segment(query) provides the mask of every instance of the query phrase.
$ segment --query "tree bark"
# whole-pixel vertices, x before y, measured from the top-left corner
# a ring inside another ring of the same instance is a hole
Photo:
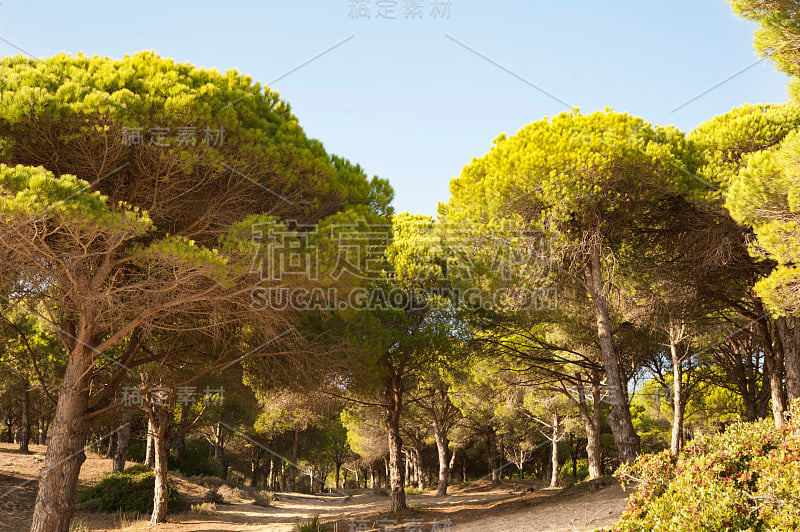
[[[388,435],[389,453],[388,467],[391,502],[391,512],[406,510],[407,506],[404,488],[405,484],[405,472],[402,465],[403,455],[402,448],[403,444],[400,432],[400,425],[403,402],[401,378],[395,373],[390,373],[385,384],[386,388],[387,410],[385,420]]]
[[[69,355],[50,431],[50,439],[41,476],[32,521],[31,532],[68,532],[71,519],[74,514],[75,496],[80,468],[86,457],[84,450],[88,430],[87,415],[89,394],[89,375],[93,357],[87,343],[90,338],[85,329],[78,337],[72,350]]]
[[[443,433],[442,427],[434,415],[433,422],[433,429],[434,437],[437,448],[439,467],[438,478],[437,495],[442,496],[446,495],[450,476],[450,462],[448,459],[448,444],[447,435]]]
[[[776,320],[776,327],[781,343],[784,357],[786,389],[788,399],[791,407],[791,403],[800,399],[800,328],[797,323],[797,318],[791,318],[781,317]]]
[[[30,398],[29,383],[26,378],[23,382],[23,388],[21,402],[21,413],[19,443],[19,450],[25,453],[29,453],[29,444],[31,428],[30,413]]]
[[[599,373],[591,376],[593,404],[590,412],[582,382],[578,375],[578,409],[585,429],[587,434],[587,461],[590,479],[596,479],[602,477],[602,446],[601,441],[602,419],[602,415],[599,403],[601,381]]]
[[[495,428],[490,426],[487,431],[487,445],[489,457],[490,473],[492,482],[495,486],[500,484],[500,473],[497,444],[497,438]]]
[[[47,437],[49,425],[47,420],[42,413],[39,419],[39,434],[38,441],[39,445],[46,445],[47,441]]]
[[[587,284],[593,304],[595,313],[598,339],[606,372],[606,379],[611,410],[607,417],[618,450],[620,462],[632,463],[640,451],[640,439],[634,429],[627,400],[627,385],[623,379],[611,333],[611,325],[607,302],[604,292],[600,252],[601,242],[597,242],[591,245],[588,263],[584,265]]]
[[[166,409],[158,406],[153,406],[149,418],[152,422],[153,432],[154,466],[155,479],[154,500],[154,508],[151,517],[150,524],[155,525],[166,522],[168,502],[168,451],[167,432],[168,418]]]
[[[146,449],[145,464],[148,468],[152,469],[155,463],[154,452],[154,431],[155,429],[152,423],[152,419],[148,416],[147,432],[146,443]]]
[[[781,427],[784,423],[784,419],[785,405],[783,393],[784,361],[780,350],[776,348],[772,332],[766,319],[759,319],[758,326],[762,334],[765,360],[764,361],[765,377],[769,381],[770,389],[773,418],[776,427]],[[756,308],[756,311],[763,315],[763,306],[759,303]]]
[[[550,488],[556,488],[559,484],[559,449],[558,445],[560,428],[560,419],[558,414],[552,414],[552,425],[553,429],[551,453],[551,465],[552,469],[550,483]]]
[[[290,462],[288,466],[288,471],[287,488],[289,492],[294,492],[296,488],[297,469],[295,466],[297,460],[299,437],[299,430],[295,429],[292,436],[292,444],[290,454]]]
[[[683,368],[682,363],[683,359],[682,346],[682,338],[684,333],[684,329],[681,325],[676,327],[670,327],[669,335],[670,337],[670,352],[673,369],[673,415],[671,439],[671,454],[676,457],[683,447],[683,430],[685,407],[685,394],[683,390]]]
[[[112,471],[115,472],[120,472],[124,470],[127,457],[129,443],[130,439],[132,414],[130,410],[126,409],[122,414],[121,424],[117,432],[117,443],[114,453]]]

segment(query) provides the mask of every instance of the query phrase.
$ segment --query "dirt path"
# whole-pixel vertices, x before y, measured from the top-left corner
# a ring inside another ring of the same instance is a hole
[[[612,524],[618,519],[624,508],[629,494],[624,493],[619,486],[615,485],[593,493],[587,493],[573,497],[556,497],[552,500],[544,501],[531,508],[483,518],[464,524],[457,524],[452,528],[456,532],[512,532],[525,531],[548,532],[578,532],[589,531]]]
[[[388,530],[405,531],[409,522],[419,523],[418,532],[432,532],[434,523],[439,523],[442,531],[447,530],[443,523],[452,523],[452,530],[458,532],[545,531],[562,531],[589,530],[615,522],[625,505],[625,495],[617,485],[594,493],[574,491],[561,494],[557,491],[541,490],[525,495],[513,492],[514,483],[495,488],[487,485],[475,484],[466,489],[452,489],[450,496],[440,497],[430,494],[408,495],[410,510],[397,514],[389,514],[390,503],[388,498],[362,490],[347,497],[342,494],[319,495],[279,494],[279,499],[269,507],[256,506],[251,499],[236,499],[234,504],[218,505],[216,513],[209,515],[186,513],[170,515],[167,523],[157,527],[158,532],[209,532],[254,531],[287,532],[292,530],[294,524],[318,515],[338,532],[349,531],[351,523],[383,521]],[[0,444],[0,531],[24,531],[28,529],[37,487],[36,478],[42,466],[45,447],[32,445],[33,455],[17,454],[11,444]],[[82,512],[76,514],[74,530],[114,530],[119,531],[154,530],[145,519],[135,516]],[[81,471],[80,482],[82,486],[95,482],[111,470],[111,460],[90,453]],[[180,492],[196,501],[202,498],[207,489],[181,478],[172,478]],[[393,521],[397,523],[396,527],[387,526]]]

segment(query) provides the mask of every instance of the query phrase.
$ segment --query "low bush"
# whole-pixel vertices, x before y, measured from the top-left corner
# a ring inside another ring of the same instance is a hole
[[[257,505],[266,507],[270,506],[275,499],[275,495],[273,491],[262,490],[254,493],[254,503]]]
[[[197,504],[192,504],[190,510],[193,513],[204,515],[210,515],[216,513],[216,504],[211,502],[204,502]]]
[[[77,501],[80,508],[94,511],[113,512],[121,511],[126,512],[151,513],[153,508],[155,477],[153,472],[143,465],[135,465],[121,472],[108,474],[95,484],[79,491],[77,495]],[[173,486],[168,486],[168,511],[173,512],[180,509],[180,502],[177,490]]]
[[[219,504],[226,504],[224,497],[218,492],[218,488],[213,487],[205,494],[204,498],[204,502]]]
[[[622,466],[615,474],[622,482],[638,482],[638,489],[629,500],[627,507],[620,520],[611,530],[616,531],[722,531],[800,530],[800,415],[779,430],[770,420],[732,425],[723,433],[701,437],[690,443],[677,459],[666,452],[640,456],[631,466]]]

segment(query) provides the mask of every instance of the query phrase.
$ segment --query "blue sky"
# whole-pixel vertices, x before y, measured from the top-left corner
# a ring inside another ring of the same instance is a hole
[[[323,51],[329,51],[271,85],[290,104],[308,135],[322,140],[328,150],[360,163],[369,174],[389,178],[396,191],[397,210],[435,214],[437,202],[447,202],[450,182],[472,158],[484,154],[499,133],[512,134],[526,124],[565,110],[565,104],[589,112],[607,107],[641,116],[649,122],[675,126],[687,131],[706,120],[744,103],[785,102],[787,78],[765,60],[677,111],[672,110],[758,60],[752,45],[753,25],[734,16],[725,0],[621,0],[602,3],[585,0],[450,0],[437,7],[450,13],[433,16],[434,0],[304,1],[225,1],[142,0],[137,2],[4,0],[0,4],[0,36],[36,56],[81,52],[116,57],[149,48],[176,60],[223,71],[234,68],[267,85]],[[369,7],[370,18],[351,18],[351,2]],[[406,18],[406,3],[420,4],[423,18]],[[18,54],[12,46],[0,41],[0,54]],[[383,4],[385,17],[377,17]]]

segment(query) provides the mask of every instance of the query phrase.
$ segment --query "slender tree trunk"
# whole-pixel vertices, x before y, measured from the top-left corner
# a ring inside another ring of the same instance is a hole
[[[337,462],[335,465],[335,489],[338,490],[340,489],[340,481],[341,463]]]
[[[389,452],[388,469],[392,512],[406,510],[407,506],[404,488],[405,484],[405,472],[402,466],[403,455],[402,448],[403,444],[400,432],[400,425],[403,402],[401,378],[395,373],[391,373],[387,378],[386,386],[387,410],[385,421],[388,436]]]
[[[487,432],[487,445],[489,456],[490,473],[492,482],[495,486],[500,484],[500,471],[497,444],[497,438],[495,428],[490,426]]]
[[[781,317],[776,320],[776,328],[781,343],[784,359],[786,388],[788,400],[790,404],[800,398],[800,328],[797,323],[797,318],[791,318]]]
[[[147,433],[146,446],[146,450],[145,463],[148,468],[152,469],[155,464],[154,449],[154,434],[155,428],[153,425],[152,419],[148,415]]]
[[[559,434],[560,430],[560,419],[558,414],[552,414],[552,423],[553,429],[551,453],[551,463],[552,469],[550,483],[550,488],[556,488],[559,484],[559,450],[558,443],[560,436]]]
[[[434,437],[437,448],[439,468],[438,477],[437,495],[442,496],[447,495],[447,489],[450,476],[450,462],[448,459],[448,446],[447,435],[443,433],[442,426],[434,415],[433,422],[433,429]]]
[[[419,448],[415,447],[411,454],[415,472],[415,480],[417,485],[417,489],[421,491],[425,490],[425,476],[421,456],[421,452]]]
[[[30,398],[29,383],[26,378],[23,382],[23,388],[21,402],[21,413],[19,443],[19,450],[25,453],[29,453],[29,444],[31,428],[30,413]]]
[[[683,430],[685,406],[685,394],[683,390],[683,370],[682,363],[683,359],[682,346],[682,338],[684,334],[684,326],[669,327],[671,360],[673,368],[673,415],[671,439],[671,454],[676,457],[683,447]]]
[[[166,409],[158,406],[153,406],[153,411],[150,416],[154,430],[153,437],[155,485],[154,494],[154,508],[151,517],[150,524],[155,525],[165,522],[168,506],[168,453],[167,430],[168,422]]]
[[[112,471],[115,472],[120,472],[124,470],[127,457],[129,443],[130,439],[132,414],[130,410],[126,409],[122,414],[121,424],[116,434],[117,436],[117,443],[114,453]]]
[[[184,404],[181,408],[181,414],[178,432],[180,433],[176,437],[174,443],[174,448],[175,452],[174,454],[176,466],[180,469],[183,465],[183,461],[185,448],[185,434],[184,430],[189,423],[189,414],[190,410],[188,406]]]
[[[70,523],[73,516],[79,471],[86,458],[84,451],[88,429],[86,417],[89,395],[88,377],[93,358],[90,350],[87,346],[90,335],[84,330],[78,337],[72,350],[69,355],[50,431],[50,439],[41,476],[32,521],[31,532],[68,532]]]
[[[288,466],[288,483],[287,487],[289,492],[294,492],[296,488],[297,469],[295,466],[297,460],[299,437],[299,430],[295,429],[292,436],[292,442],[290,456],[290,462]]]
[[[275,473],[274,468],[274,457],[270,456],[269,467],[267,482],[267,490],[273,490],[274,488]]]
[[[785,405],[783,392],[784,363],[782,354],[779,350],[775,349],[775,344],[773,336],[766,319],[762,319],[757,322],[762,335],[765,360],[765,377],[769,380],[773,418],[776,426],[779,427],[784,424],[784,419]],[[762,305],[758,304],[756,311],[764,314]]]
[[[49,425],[47,420],[42,412],[41,418],[40,416],[39,421],[39,434],[38,441],[39,445],[47,445],[47,437]]]
[[[592,235],[598,241],[591,246],[589,263],[585,265],[586,280],[594,307],[597,327],[598,339],[606,372],[606,379],[611,410],[607,418],[617,446],[620,461],[627,463],[632,463],[640,451],[640,439],[634,429],[627,400],[627,386],[623,379],[612,337],[610,318],[606,298],[604,291],[600,253],[601,247],[599,240],[599,235]]]
[[[579,383],[578,390],[578,409],[585,429],[587,434],[587,461],[590,479],[596,479],[602,477],[602,446],[601,441],[602,419],[602,415],[599,403],[599,399],[601,392],[600,388],[601,384],[600,375],[594,373],[591,377],[593,403],[590,411],[583,385]],[[580,376],[578,376],[578,382],[581,383]]]

